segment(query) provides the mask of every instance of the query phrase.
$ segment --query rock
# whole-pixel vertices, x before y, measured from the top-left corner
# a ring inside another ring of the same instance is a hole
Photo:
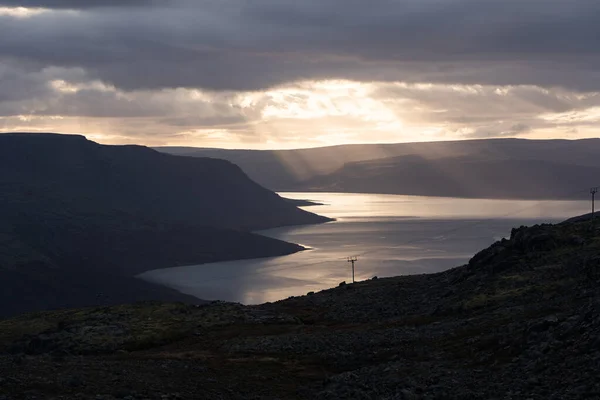
[[[579,236],[571,236],[569,239],[570,243],[573,245],[577,246],[581,246],[585,245],[586,242],[585,239]]]
[[[528,380],[528,384],[532,386],[536,386],[540,384],[540,382],[538,378],[536,377],[530,377]]]
[[[84,386],[84,383],[82,379],[78,376],[70,376],[67,381],[67,385],[74,388]]]
[[[131,395],[131,392],[125,389],[121,388],[118,388],[114,394],[114,398],[115,397],[119,399],[124,399]]]
[[[64,350],[55,350],[50,353],[51,360],[56,363],[61,363],[65,361],[66,357],[69,353]]]
[[[343,281],[337,286],[339,287],[346,286],[347,285],[345,281]]]
[[[530,331],[533,332],[542,332],[546,331],[552,327],[558,325],[559,321],[558,317],[555,315],[552,315],[545,317],[542,321],[535,324],[530,327]]]
[[[46,353],[54,349],[54,342],[48,335],[42,334],[37,336],[30,339],[26,346],[25,353],[33,355]]]
[[[16,354],[11,357],[11,362],[15,365],[22,365],[25,361],[25,359],[23,355],[21,354]]]

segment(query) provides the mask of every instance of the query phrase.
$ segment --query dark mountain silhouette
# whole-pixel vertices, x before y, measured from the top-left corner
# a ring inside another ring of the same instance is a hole
[[[289,254],[301,250],[299,246],[253,234],[248,231],[287,225],[318,223],[328,219],[301,210],[272,192],[251,181],[238,167],[227,161],[172,156],[139,146],[102,146],[82,137],[47,134],[2,134],[0,142],[0,316],[32,310],[100,304],[112,304],[140,300],[156,299],[185,300],[187,296],[134,279],[134,275],[152,269],[225,260]]]
[[[61,201],[70,207],[88,210],[111,209],[154,220],[191,223],[207,226],[252,230],[288,225],[324,222],[326,219],[304,211],[281,199],[278,195],[258,185],[249,179],[239,167],[227,161],[207,158],[175,157],[141,146],[105,146],[94,143],[81,136],[37,134],[5,134],[0,137],[0,182],[5,185],[12,183],[15,190],[28,190],[44,197],[43,201]]]
[[[563,140],[488,139],[482,140],[389,144],[347,145],[310,149],[257,151],[253,150],[233,150],[172,147],[157,149],[165,152],[195,156],[210,156],[229,160],[240,166],[250,177],[266,187],[279,191],[329,190],[334,184],[341,191],[364,191],[358,183],[360,176],[355,177],[357,181],[351,185],[344,181],[350,169],[355,169],[362,174],[365,166],[351,166],[352,163],[414,156],[411,168],[425,168],[409,172],[418,175],[429,175],[428,169],[434,169],[446,163],[490,162],[481,176],[473,172],[462,179],[451,179],[436,190],[439,196],[453,196],[465,191],[462,187],[471,187],[486,179],[490,174],[500,179],[508,179],[502,187],[501,197],[509,197],[504,189],[527,198],[544,198],[548,192],[565,193],[571,190],[571,180],[553,181],[551,190],[547,190],[533,180],[527,192],[519,189],[524,177],[512,189],[509,177],[514,175],[516,164],[523,168],[519,173],[546,167],[558,168],[547,174],[561,174],[568,169],[578,173],[590,167],[600,168],[600,139]],[[383,193],[423,194],[423,190],[396,189],[397,185],[395,181],[402,178],[389,172],[377,176],[378,185],[368,184],[370,192]],[[480,190],[476,196],[490,198],[498,196],[496,186],[489,191]],[[410,158],[398,158],[393,161],[383,161],[387,169],[394,161],[406,165]],[[398,167],[395,172],[406,175],[406,169]],[[583,188],[594,183],[584,181]],[[329,176],[313,181],[317,176]],[[491,167],[499,170],[491,174]],[[536,177],[537,173],[524,176]],[[316,182],[324,185],[319,187]]]

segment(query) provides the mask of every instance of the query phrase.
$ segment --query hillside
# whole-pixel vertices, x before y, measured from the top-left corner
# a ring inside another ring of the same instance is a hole
[[[266,229],[286,225],[320,223],[328,219],[301,210],[285,201],[276,194],[258,185],[249,179],[238,166],[223,160],[172,156],[141,146],[105,146],[94,143],[81,136],[42,134],[1,134],[0,139],[0,182],[11,197],[16,196],[18,201],[29,193],[45,197],[39,202],[52,201],[62,202],[69,208],[87,210],[111,209],[153,220],[191,223],[207,226],[248,230]]]
[[[315,187],[313,180],[317,177],[331,175],[331,181],[338,181],[337,173],[342,174],[355,163],[378,160],[411,157],[421,160],[425,163],[415,167],[424,167],[425,171],[415,170],[416,174],[426,173],[444,160],[459,159],[469,162],[488,161],[496,163],[487,167],[498,169],[492,173],[501,176],[503,169],[515,162],[527,167],[530,163],[537,168],[544,163],[553,163],[556,168],[571,168],[575,170],[587,167],[600,168],[600,162],[597,155],[600,151],[600,139],[570,140],[487,139],[478,140],[414,143],[347,145],[310,149],[288,150],[237,150],[186,148],[158,148],[158,150],[170,153],[201,157],[206,156],[222,158],[236,163],[253,179],[264,186],[277,191],[293,191],[322,190]],[[537,187],[534,181],[530,181],[532,188],[524,194],[524,198],[542,198],[546,195],[541,186]],[[380,185],[379,193],[396,193],[385,188],[395,184],[389,181],[402,177],[391,175],[380,178],[388,180]],[[438,191],[440,196],[448,196],[460,191],[460,187],[444,185],[444,191]],[[464,186],[474,186],[487,177],[471,173],[473,180],[462,182]],[[570,182],[561,181],[553,184],[558,192],[564,193],[569,191]],[[497,194],[484,192],[481,196],[491,198]],[[343,191],[357,191],[355,187],[347,187]],[[418,194],[418,190],[414,192],[404,190],[403,194]],[[585,182],[582,187],[586,187],[595,183]],[[513,189],[509,186],[504,186],[519,193],[518,187]]]
[[[293,399],[591,399],[600,397],[597,373],[600,360],[600,225],[592,231],[589,219],[553,225],[514,228],[509,237],[476,254],[466,265],[436,274],[370,280],[269,304],[250,306],[217,302],[196,307],[180,304],[146,303],[108,308],[94,308],[28,315],[0,322],[0,394],[15,399],[56,397],[62,399]]]
[[[170,290],[133,279],[134,275],[153,269],[217,261],[289,254],[301,250],[299,246],[252,234],[248,230],[322,222],[328,219],[301,210],[272,192],[254,183],[235,166],[227,161],[170,156],[140,146],[101,146],[82,137],[46,134],[1,134],[0,142],[0,316],[35,310],[101,304],[110,304],[153,299],[199,301]]]

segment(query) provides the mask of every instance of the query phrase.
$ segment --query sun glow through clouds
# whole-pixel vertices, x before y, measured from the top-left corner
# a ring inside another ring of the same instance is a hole
[[[540,116],[540,119],[551,122],[558,123],[593,123],[600,122],[600,107],[593,107],[583,110],[573,111],[561,113],[544,114]]]
[[[49,69],[45,72],[53,78],[45,84],[56,96],[45,101],[37,100],[23,104],[22,111],[16,115],[2,117],[1,130],[57,131],[88,135],[101,142],[114,144],[139,143],[155,146],[160,145],[240,148],[289,148],[326,146],[340,144],[409,142],[496,137],[550,138],[559,135],[570,138],[597,136],[592,125],[600,121],[600,106],[577,108],[577,103],[595,105],[600,97],[592,92],[584,95],[529,86],[450,85],[425,83],[387,82],[360,82],[345,80],[301,81],[261,91],[217,92],[194,88],[172,88],[126,91],[99,80],[85,80],[85,71]],[[573,110],[562,112],[539,112],[545,109],[562,107],[572,103]]]
[[[50,9],[40,8],[13,7],[0,7],[0,16],[7,16],[17,18],[27,18],[38,15],[43,13],[50,12]]]

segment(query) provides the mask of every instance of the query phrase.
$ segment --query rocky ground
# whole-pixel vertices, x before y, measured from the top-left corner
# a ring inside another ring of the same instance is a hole
[[[115,307],[49,312],[0,321],[0,399],[408,399],[600,399],[600,225],[594,230],[588,220],[515,229],[510,237],[475,255],[469,264],[438,274],[370,280],[279,302],[253,306],[217,302],[199,306],[151,303]]]

